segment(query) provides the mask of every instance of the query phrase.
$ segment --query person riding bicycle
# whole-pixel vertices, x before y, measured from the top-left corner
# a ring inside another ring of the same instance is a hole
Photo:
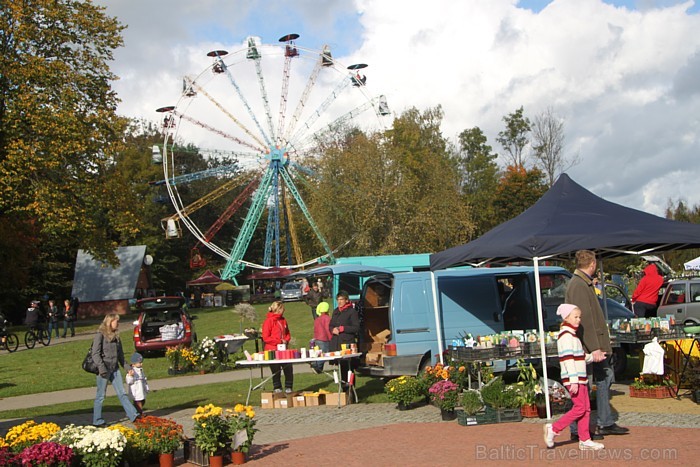
[[[25,319],[25,323],[30,330],[34,330],[38,328],[39,322],[41,317],[40,304],[39,300],[32,300],[30,305],[26,312]]]

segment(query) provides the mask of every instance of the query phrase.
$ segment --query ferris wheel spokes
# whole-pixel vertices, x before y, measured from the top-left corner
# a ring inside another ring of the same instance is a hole
[[[300,36],[297,34],[289,34],[280,38],[278,42],[286,42],[287,44],[285,48],[285,58],[283,70],[282,88],[280,102],[279,116],[276,141],[278,146],[283,145],[282,136],[284,133],[284,129],[286,109],[288,95],[291,60],[299,54],[293,42]]]
[[[211,132],[219,135],[225,138],[235,142],[239,144],[260,152],[266,152],[265,148],[258,147],[248,142],[242,140],[236,137],[205,123],[201,121],[179,112],[173,109],[172,114],[178,117],[203,128]]]
[[[249,115],[255,123],[260,133],[267,144],[267,146],[273,146],[270,138],[262,127],[235,79],[223,61],[220,52],[224,52],[223,56],[228,53],[224,51],[212,51],[207,54],[207,56],[216,57],[214,65],[212,66],[212,70],[217,73],[216,69],[221,69],[220,73],[225,73],[235,90],[239,98],[246,109]]]
[[[265,147],[265,143],[241,122],[230,112],[226,109],[208,93],[202,88],[193,81],[191,83],[190,89],[194,89],[198,92],[204,95],[208,99],[228,117],[240,128],[260,145],[260,147]],[[188,95],[188,97],[194,97],[189,95]]]
[[[299,118],[305,106],[311,91],[322,68],[332,66],[333,64],[330,53],[330,48],[328,45],[324,45],[323,53],[319,54],[319,58],[313,70],[309,76],[307,83],[295,110],[289,125],[286,130],[282,139],[284,144],[288,144],[290,135],[295,128]]]
[[[254,61],[260,90],[267,119],[268,127],[273,140],[275,134],[273,125],[271,112],[263,73],[261,65],[261,56],[258,52],[253,37],[248,37],[248,51],[246,55],[246,58]]]

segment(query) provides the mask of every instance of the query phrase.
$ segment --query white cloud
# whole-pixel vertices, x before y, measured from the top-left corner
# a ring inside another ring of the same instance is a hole
[[[410,107],[422,109],[442,104],[445,114],[443,133],[453,138],[460,131],[477,125],[484,130],[495,150],[501,151],[494,138],[502,128],[502,117],[522,106],[530,117],[551,106],[565,121],[567,150],[579,153],[583,162],[569,171],[574,180],[606,199],[661,215],[670,197],[700,204],[700,192],[691,181],[696,179],[693,168],[700,149],[700,84],[697,80],[700,62],[700,15],[688,12],[693,2],[642,4],[639,10],[608,5],[598,0],[556,0],[537,13],[520,7],[516,0],[432,0],[355,0],[287,2],[209,1],[192,2],[155,0],[140,3],[136,12],[131,2],[109,2],[108,12],[130,26],[124,33],[127,47],[117,53],[114,69],[123,79],[115,85],[123,101],[121,113],[155,119],[154,109],[178,99],[181,75],[198,73],[211,62],[204,54],[214,48],[238,50],[247,35],[261,35],[267,44],[289,31],[302,34],[298,45],[319,48],[325,41],[334,47],[334,56],[343,63],[367,62],[368,92],[386,94],[395,113]]]

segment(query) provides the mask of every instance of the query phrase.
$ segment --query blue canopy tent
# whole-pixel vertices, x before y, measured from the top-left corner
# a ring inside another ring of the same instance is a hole
[[[551,259],[569,260],[578,249],[594,250],[599,258],[603,258],[629,254],[642,255],[651,252],[700,247],[700,225],[670,220],[616,204],[600,198],[576,183],[567,174],[562,174],[555,183],[534,205],[518,216],[496,227],[475,240],[431,255],[430,260],[431,271],[466,264],[477,266],[495,262],[530,261],[534,263],[536,277],[539,277],[539,261]],[[544,336],[540,283],[536,280],[536,288],[539,326],[540,334]],[[544,339],[541,344],[544,377],[547,378],[544,344]],[[550,418],[550,410],[548,405],[547,412]],[[602,271],[602,260],[599,264]]]

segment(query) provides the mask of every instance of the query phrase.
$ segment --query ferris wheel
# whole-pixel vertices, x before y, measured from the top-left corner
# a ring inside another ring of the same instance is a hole
[[[223,50],[214,50],[206,53],[211,62],[198,76],[184,76],[182,92],[176,104],[156,109],[161,113],[164,137],[162,148],[154,146],[154,160],[162,159],[164,180],[154,183],[164,186],[176,212],[161,221],[167,238],[180,238],[183,224],[198,240],[190,255],[190,267],[200,267],[207,263],[199,247],[203,246],[227,260],[221,278],[233,280],[244,268],[303,267],[324,258],[332,259],[334,252],[316,223],[298,188],[299,182],[309,187],[315,174],[302,164],[319,154],[318,142],[339,129],[356,127],[369,131],[382,130],[384,117],[390,114],[384,95],[372,97],[367,89],[363,63],[344,66],[333,59],[330,47],[325,45],[320,51],[297,46],[298,34],[287,34],[273,44],[263,44],[251,36],[246,46],[233,53]],[[318,243],[316,250],[324,252],[314,258],[304,258],[296,232],[299,219],[309,227]],[[246,258],[246,252],[262,218],[266,220],[263,264]],[[205,168],[189,163],[192,150],[210,162]],[[212,223],[211,210],[221,210],[218,216]],[[198,216],[206,205],[209,218]]]

